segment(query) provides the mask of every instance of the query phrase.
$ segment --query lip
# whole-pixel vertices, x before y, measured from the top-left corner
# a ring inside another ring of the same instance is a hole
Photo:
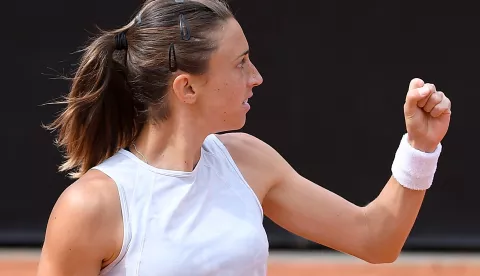
[[[246,111],[250,110],[250,104],[248,103],[248,99],[249,99],[254,95],[252,94],[248,96],[244,101],[242,105],[246,110]],[[247,101],[246,103],[244,102]]]
[[[253,97],[253,94],[250,94],[244,101],[249,99]]]

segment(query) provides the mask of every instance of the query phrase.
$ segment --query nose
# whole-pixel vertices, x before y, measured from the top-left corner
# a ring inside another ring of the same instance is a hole
[[[263,82],[263,78],[262,76],[252,62],[251,66],[252,70],[251,68],[250,85],[253,87],[261,85]]]

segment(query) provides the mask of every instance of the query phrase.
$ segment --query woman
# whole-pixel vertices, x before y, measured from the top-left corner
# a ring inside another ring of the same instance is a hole
[[[268,255],[268,240],[262,224],[264,214],[286,229],[305,238],[372,263],[393,262],[398,256],[415,220],[426,191],[432,183],[441,149],[440,143],[447,131],[450,118],[450,101],[432,85],[417,79],[411,81],[404,108],[407,134],[402,138],[392,166],[392,176],[379,196],[367,206],[359,207],[302,177],[271,147],[253,136],[244,133],[214,134],[239,129],[244,125],[253,88],[261,84],[263,79],[249,58],[248,44],[240,26],[224,3],[218,0],[152,0],[146,2],[134,20],[122,29],[102,33],[86,49],[66,101],[67,107],[49,129],[59,130],[58,145],[65,148],[67,160],[61,167],[61,171],[73,170],[76,181],[64,191],[53,208],[48,224],[38,272],[39,276],[92,275],[265,275]]]

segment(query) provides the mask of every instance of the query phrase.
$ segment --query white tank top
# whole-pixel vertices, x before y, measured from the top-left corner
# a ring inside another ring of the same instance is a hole
[[[209,135],[202,146],[200,160],[192,172],[187,172],[158,169],[143,162],[132,153],[122,149],[113,156],[94,168],[100,170],[113,179],[118,188],[124,225],[124,237],[120,255],[110,265],[103,269],[100,275],[111,276],[260,276],[266,275],[269,243],[263,225],[263,210],[255,194],[242,176],[226,148],[215,135]]]

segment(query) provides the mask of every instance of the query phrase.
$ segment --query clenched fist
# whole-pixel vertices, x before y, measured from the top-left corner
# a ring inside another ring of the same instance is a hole
[[[406,96],[406,101],[404,107],[404,112],[406,127],[408,134],[408,141],[412,147],[424,152],[433,152],[446,134],[449,126],[451,114],[451,103],[444,93],[436,90],[436,87],[432,84],[425,84],[423,80],[416,78],[410,82],[409,90]]]

